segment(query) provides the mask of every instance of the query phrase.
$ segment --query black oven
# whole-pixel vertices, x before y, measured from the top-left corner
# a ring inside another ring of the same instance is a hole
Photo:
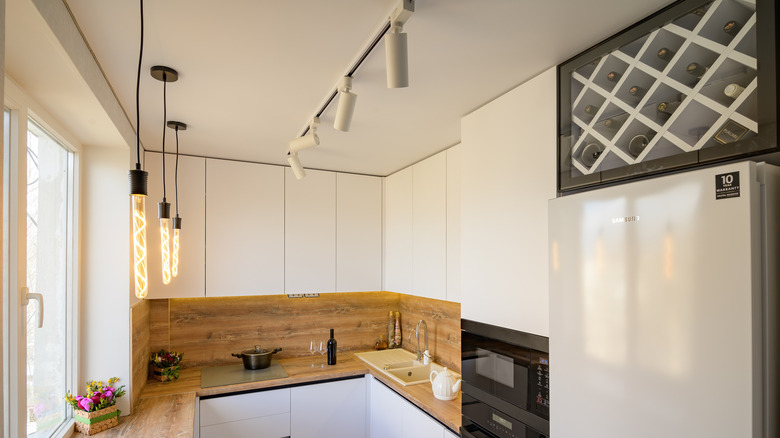
[[[548,338],[479,322],[461,319],[462,364],[462,421],[461,434],[465,438],[549,438],[549,345]]]

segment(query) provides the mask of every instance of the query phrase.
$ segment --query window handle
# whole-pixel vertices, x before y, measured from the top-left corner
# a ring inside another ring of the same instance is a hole
[[[22,292],[23,306],[28,306],[30,299],[38,301],[39,306],[38,317],[38,328],[43,328],[44,306],[44,302],[43,297],[41,293],[30,293],[28,287],[23,287]]]

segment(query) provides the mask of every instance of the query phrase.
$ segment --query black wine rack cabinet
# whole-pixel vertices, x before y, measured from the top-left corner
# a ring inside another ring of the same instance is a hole
[[[777,35],[775,29],[777,12],[774,0],[684,0],[670,6],[558,66],[559,101],[558,188],[561,193],[679,169],[777,151]]]

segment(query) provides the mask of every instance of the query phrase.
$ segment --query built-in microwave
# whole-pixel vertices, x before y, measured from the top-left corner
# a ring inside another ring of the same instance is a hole
[[[474,321],[463,319],[461,323],[461,368],[463,381],[462,414],[462,433],[464,437],[540,438],[549,436],[549,340],[545,337]]]

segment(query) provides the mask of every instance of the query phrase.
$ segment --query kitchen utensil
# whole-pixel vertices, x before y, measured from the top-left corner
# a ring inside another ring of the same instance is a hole
[[[440,400],[454,400],[457,396],[460,389],[461,379],[456,380],[446,367],[440,372],[432,371],[430,375],[430,381],[432,385],[432,390],[435,397]]]
[[[269,368],[271,361],[271,356],[276,353],[282,350],[282,348],[277,348],[271,351],[263,349],[256,345],[254,348],[247,349],[239,353],[234,353],[231,355],[242,359],[245,369],[254,370]]]

